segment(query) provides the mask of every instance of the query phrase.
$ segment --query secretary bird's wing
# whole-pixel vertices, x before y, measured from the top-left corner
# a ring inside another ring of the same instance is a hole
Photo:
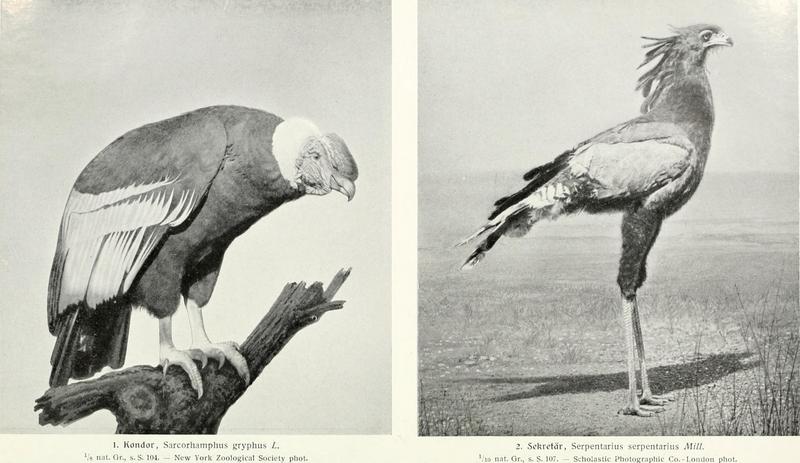
[[[693,145],[680,127],[670,123],[653,123],[634,120],[599,134],[557,157],[554,161],[531,170],[524,176],[530,183],[518,191],[498,200],[488,222],[471,235],[457,244],[462,245],[487,232],[512,222],[514,218],[525,217],[531,211],[553,206],[557,202],[577,208],[600,202],[641,198],[646,196],[677,178],[692,167],[695,150]],[[503,232],[495,232],[495,241]]]
[[[694,146],[681,128],[672,123],[629,123],[600,134],[576,147],[568,164],[569,177],[584,180],[589,187],[590,199],[620,199],[646,196],[684,174],[687,169],[691,169],[695,151]]]
[[[169,229],[183,224],[201,204],[213,179],[219,171],[226,152],[226,135],[221,123],[215,119],[196,115],[183,115],[131,131],[113,142],[92,160],[79,176],[68,198],[61,223],[57,248],[50,276],[48,296],[48,325],[53,333],[58,317],[71,305],[82,302],[91,308],[126,293],[142,267]]]

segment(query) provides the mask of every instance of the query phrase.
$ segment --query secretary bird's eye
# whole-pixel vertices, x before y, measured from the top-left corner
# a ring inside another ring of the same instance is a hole
[[[711,38],[712,34],[712,32],[708,30],[701,32],[701,35],[700,35],[703,41],[707,41]]]

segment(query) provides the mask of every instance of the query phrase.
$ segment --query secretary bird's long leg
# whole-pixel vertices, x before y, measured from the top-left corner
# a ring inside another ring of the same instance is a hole
[[[658,406],[653,406],[649,404],[640,404],[637,392],[636,369],[636,342],[635,327],[636,323],[635,319],[636,301],[635,294],[633,297],[622,295],[622,320],[627,354],[626,358],[628,378],[628,405],[620,411],[620,413],[645,417],[652,416],[653,412],[661,412],[665,408]]]
[[[660,228],[661,218],[657,213],[638,207],[626,211],[622,223],[622,252],[618,278],[618,282],[622,295],[622,319],[625,336],[627,356],[628,384],[628,405],[620,412],[625,414],[641,416],[651,416],[653,412],[664,411],[663,407],[646,404],[640,404],[637,394],[635,368],[636,370],[636,346],[641,345],[639,352],[643,354],[643,345],[636,341],[641,340],[641,331],[638,319],[638,311],[636,299],[636,292],[646,278],[645,262],[650,249]],[[644,389],[649,391],[645,372],[642,377]],[[644,371],[643,355],[640,360],[640,365]]]
[[[651,414],[640,410],[637,393],[636,383],[635,354],[634,346],[635,346],[633,323],[633,301],[623,295],[622,300],[622,320],[626,349],[626,359],[628,378],[628,406],[620,411],[620,413],[643,416],[648,416]]]
[[[640,404],[647,405],[655,405],[657,406],[664,405],[670,401],[674,400],[672,396],[668,395],[653,395],[650,389],[646,364],[646,358],[637,300],[634,297],[633,304],[633,326],[638,354],[642,388],[642,395],[640,399]]]
[[[203,387],[202,378],[194,360],[200,360],[203,367],[206,365],[207,359],[203,352],[195,350],[183,351],[175,348],[172,338],[172,317],[171,315],[159,320],[159,348],[160,362],[165,376],[170,365],[176,365],[182,368],[187,374],[191,384],[198,394],[198,398],[203,395]]]
[[[243,379],[247,386],[250,382],[250,374],[246,359],[238,352],[239,346],[233,342],[228,342],[212,343],[208,337],[205,330],[201,309],[193,300],[189,298],[186,303],[192,339],[192,348],[201,351],[208,356],[217,360],[219,367],[222,367],[227,359]]]

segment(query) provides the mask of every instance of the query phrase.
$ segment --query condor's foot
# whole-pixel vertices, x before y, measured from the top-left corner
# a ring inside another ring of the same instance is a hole
[[[670,394],[660,395],[655,395],[648,392],[643,394],[639,401],[640,405],[662,406],[667,404],[675,400],[674,396]]]
[[[233,342],[224,342],[216,343],[206,342],[193,345],[191,350],[196,350],[201,352],[208,357],[216,360],[220,368],[223,366],[226,360],[233,366],[246,385],[250,385],[250,374],[246,359],[240,354],[238,345]]]
[[[203,394],[203,387],[202,378],[195,362],[196,359],[201,362],[203,368],[207,363],[207,356],[203,351],[195,349],[191,349],[187,351],[179,350],[171,346],[163,346],[160,350],[160,361],[165,377],[169,366],[174,365],[178,366],[185,371],[190,381],[192,387],[197,393],[199,399]]]
[[[660,406],[644,405],[640,405],[636,407],[626,407],[622,409],[618,412],[619,414],[635,416],[644,417],[651,417],[658,413],[662,412],[666,409]]]

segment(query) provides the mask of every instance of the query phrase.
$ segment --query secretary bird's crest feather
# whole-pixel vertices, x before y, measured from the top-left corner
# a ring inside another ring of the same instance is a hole
[[[719,32],[719,27],[709,24],[700,24],[682,28],[671,27],[675,35],[661,38],[642,36],[643,39],[653,41],[645,44],[641,48],[651,48],[645,54],[645,58],[637,68],[641,68],[658,59],[654,66],[640,76],[637,82],[636,91],[641,90],[645,99],[641,106],[641,113],[645,114],[653,108],[661,95],[675,83],[675,75],[681,72],[679,68],[687,59],[692,52],[696,52],[700,44],[696,40],[697,33],[702,31]],[[702,56],[701,53],[694,56]]]
[[[643,45],[643,48],[651,48],[645,55],[644,61],[637,68],[642,68],[657,58],[659,61],[649,70],[640,76],[637,83],[636,90],[642,90],[642,95],[646,98],[641,106],[641,113],[647,113],[654,105],[654,104],[665,88],[669,87],[672,83],[674,72],[674,68],[678,59],[678,54],[676,48],[679,36],[676,35],[664,38],[641,37],[654,42]]]

